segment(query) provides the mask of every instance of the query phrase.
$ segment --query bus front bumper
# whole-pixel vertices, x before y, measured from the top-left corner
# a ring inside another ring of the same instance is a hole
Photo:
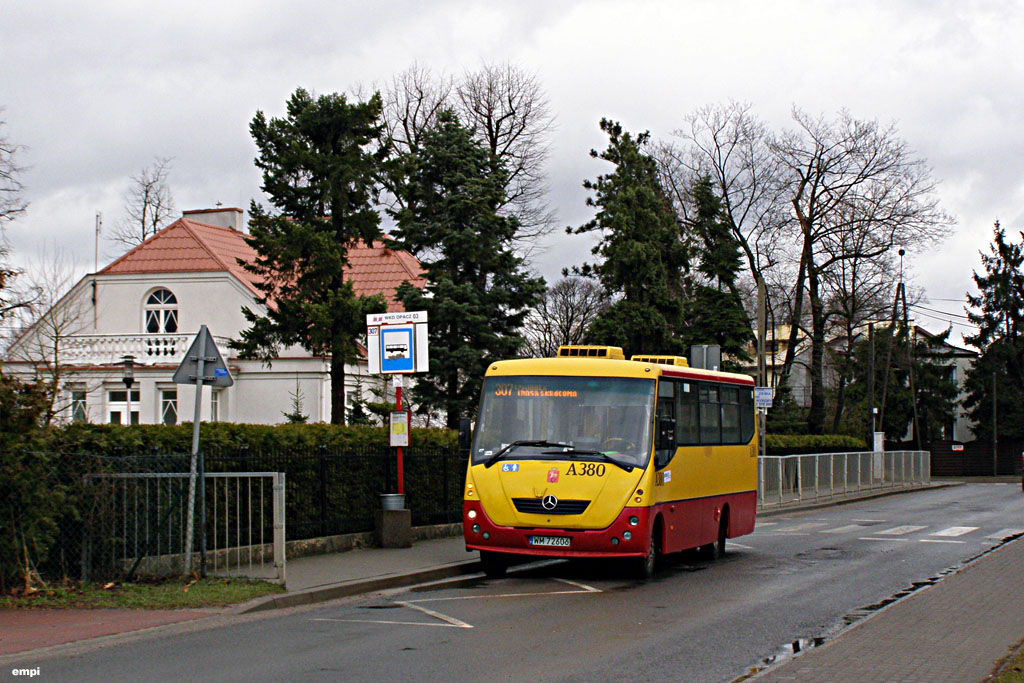
[[[578,529],[539,527],[511,527],[495,525],[488,517],[478,500],[464,500],[463,528],[467,549],[525,555],[564,558],[641,557],[646,554],[651,527],[649,507],[625,507],[609,527],[601,529]],[[565,544],[569,545],[546,545],[552,543]]]

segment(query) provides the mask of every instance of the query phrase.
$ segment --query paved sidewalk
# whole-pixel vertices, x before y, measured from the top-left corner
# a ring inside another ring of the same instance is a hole
[[[765,681],[829,681],[835,683],[863,683],[867,681],[907,681],[952,682],[983,681],[997,665],[1020,644],[1024,634],[1024,538],[1018,538],[984,555],[956,573],[897,602],[859,623],[824,645],[806,652],[758,677]]]

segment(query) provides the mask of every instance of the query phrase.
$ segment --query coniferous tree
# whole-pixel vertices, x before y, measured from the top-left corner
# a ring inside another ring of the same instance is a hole
[[[300,87],[288,100],[286,117],[268,119],[258,111],[249,128],[260,153],[255,162],[264,175],[262,188],[277,211],[266,210],[254,201],[250,209],[250,234],[246,240],[257,252],[256,260],[243,266],[258,277],[259,302],[266,307],[265,315],[243,308],[243,314],[251,326],[233,346],[244,356],[271,360],[283,345],[298,344],[313,354],[331,358],[331,423],[344,424],[345,363],[357,359],[356,339],[365,332],[365,314],[385,310],[384,297],[357,297],[346,275],[348,250],[361,241],[368,244],[380,236],[379,216],[373,205],[377,188],[374,180],[386,150],[375,147],[381,131],[381,98],[376,94],[367,101],[350,103],[342,93],[315,97]]]
[[[699,256],[693,271],[685,279],[685,302],[684,317],[686,328],[685,338],[689,344],[712,344],[720,346],[723,354],[737,360],[750,360],[745,348],[754,338],[749,319],[736,286],[736,278],[742,266],[740,248],[724,217],[721,201],[709,176],[705,176],[695,181],[692,191],[694,206],[693,218],[687,226]],[[735,361],[726,359],[724,363],[727,369],[736,370]],[[696,273],[702,276],[702,281],[695,278]]]
[[[481,379],[489,362],[515,355],[524,341],[519,332],[529,308],[538,301],[545,282],[524,272],[522,259],[512,249],[519,222],[514,217],[498,212],[506,202],[507,174],[502,162],[474,139],[472,130],[462,125],[450,109],[439,114],[434,126],[425,132],[420,149],[399,166],[407,170],[401,189],[407,199],[405,207],[392,212],[397,224],[395,243],[418,257],[426,271],[427,286],[421,291],[405,282],[397,294],[407,310],[426,310],[429,316],[430,372],[416,382],[416,392],[422,412],[443,407],[449,428],[457,427],[459,418],[469,414],[477,403]]]
[[[965,404],[972,419],[976,421],[975,433],[983,439],[992,436],[993,414],[993,388],[996,395],[996,423],[999,438],[1024,439],[1024,232],[1021,244],[1007,241],[1005,231],[997,221],[994,228],[995,240],[990,246],[990,254],[981,254],[985,274],[974,273],[973,278],[980,293],[976,296],[968,295],[968,317],[978,328],[978,332],[964,340],[979,350],[981,356],[968,372],[966,382],[968,395]]]
[[[587,204],[598,208],[596,216],[584,225],[566,230],[572,235],[598,231],[602,237],[591,253],[601,258],[601,263],[584,265],[573,270],[584,276],[596,276],[614,302],[598,316],[589,328],[587,340],[592,343],[622,346],[627,356],[638,353],[684,353],[686,341],[681,338],[683,313],[681,276],[688,268],[688,252],[682,241],[680,225],[658,177],[656,161],[643,151],[650,134],[645,132],[635,137],[624,131],[618,123],[602,119],[599,126],[609,137],[609,146],[603,152],[591,151],[591,156],[613,163],[615,170],[583,185],[595,195],[587,198]]]

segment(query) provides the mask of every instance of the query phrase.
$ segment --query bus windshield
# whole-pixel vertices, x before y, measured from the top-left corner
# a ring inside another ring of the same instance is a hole
[[[655,393],[655,379],[552,376],[485,377],[472,452],[473,463],[486,462],[503,449],[508,449],[506,458],[557,458],[561,452],[582,455],[604,453],[623,463],[640,467],[645,466],[650,453]]]

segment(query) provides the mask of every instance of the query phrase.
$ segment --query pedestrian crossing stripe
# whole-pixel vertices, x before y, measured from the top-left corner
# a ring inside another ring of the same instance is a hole
[[[978,527],[951,527],[940,531],[932,533],[931,536],[946,537],[955,537],[964,535],[972,532],[978,529]]]
[[[846,533],[861,530],[866,528],[866,525],[856,524],[852,524],[831,529],[822,529],[819,533]]]
[[[887,530],[876,532],[876,535],[892,535],[896,536],[903,535],[926,529],[926,526],[912,525],[904,525],[902,526],[898,526]]]

